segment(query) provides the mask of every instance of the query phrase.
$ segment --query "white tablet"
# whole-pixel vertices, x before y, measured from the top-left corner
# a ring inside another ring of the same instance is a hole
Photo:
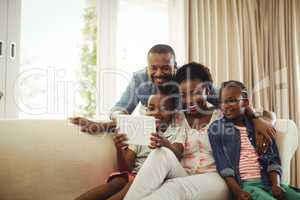
[[[130,144],[141,145],[149,145],[150,143],[150,137],[151,133],[155,133],[156,131],[155,119],[154,117],[146,116],[141,116],[121,115],[117,115],[116,117],[118,132],[121,133],[127,134],[128,140],[126,143]]]

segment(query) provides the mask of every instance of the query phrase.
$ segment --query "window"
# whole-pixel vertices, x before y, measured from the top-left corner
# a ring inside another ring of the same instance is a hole
[[[112,28],[111,33],[108,38],[116,32],[114,39],[116,40],[115,51],[115,58],[112,56],[112,62],[103,64],[104,68],[100,69],[100,87],[102,87],[102,92],[100,92],[99,105],[98,113],[100,118],[106,118],[109,110],[121,96],[131,78],[133,72],[143,69],[147,66],[147,53],[152,46],[159,43],[170,44],[169,33],[169,0],[163,0],[143,1],[135,0],[119,0],[115,8],[117,11],[116,16],[116,25],[115,29]],[[110,71],[106,73],[104,69],[110,69]],[[114,42],[111,42],[110,47],[114,46]],[[108,56],[104,56],[99,55],[100,59]],[[114,58],[116,61],[114,64]]]
[[[95,15],[96,13],[96,8],[92,1],[80,0],[67,0],[63,1],[57,0],[46,1],[34,0],[22,0],[21,33],[20,51],[21,55],[20,62],[20,71],[17,84],[18,88],[18,94],[17,95],[19,111],[19,118],[65,118],[73,115],[78,112],[91,116],[94,114],[91,108],[92,103],[85,103],[86,100],[95,101],[90,92],[85,90],[89,82],[93,78],[90,71],[96,68],[96,60],[93,56],[95,49],[93,46],[95,31],[91,27],[96,25]]]
[[[20,61],[18,65],[18,76],[15,84],[14,96],[17,106],[17,114],[19,118],[32,118],[36,119],[43,118],[62,119],[76,115],[83,115],[91,118],[98,117],[106,118],[109,110],[120,97],[131,77],[133,72],[142,69],[147,66],[147,52],[154,44],[163,43],[172,44],[171,39],[173,33],[170,32],[171,28],[170,9],[176,0],[100,0],[67,0],[63,1],[57,0],[46,1],[34,0],[23,0],[17,2],[21,4],[21,12],[19,33],[20,43],[16,45],[20,54]]]

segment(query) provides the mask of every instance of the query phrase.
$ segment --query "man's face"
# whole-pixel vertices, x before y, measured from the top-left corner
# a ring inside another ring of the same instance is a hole
[[[171,80],[172,76],[175,71],[175,67],[174,56],[170,53],[164,53],[160,54],[156,53],[150,53],[148,57],[148,71],[151,78],[151,79],[155,85],[161,85]]]

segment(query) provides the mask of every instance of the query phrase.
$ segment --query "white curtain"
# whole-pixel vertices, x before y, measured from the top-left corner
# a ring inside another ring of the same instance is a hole
[[[299,41],[300,33],[300,0],[247,0],[243,1],[237,0],[188,0],[186,2],[188,9],[186,15],[188,19],[187,37],[188,49],[188,61],[195,61],[200,62],[206,65],[211,69],[215,82],[219,84],[223,81],[231,79],[239,80],[245,82],[252,95],[252,100],[254,107],[267,109],[275,112],[279,118],[288,118],[294,120],[300,128],[300,109],[299,105],[300,99],[300,85],[299,81],[300,75],[300,49]],[[300,153],[299,149],[293,159],[291,180],[293,185],[300,187]]]

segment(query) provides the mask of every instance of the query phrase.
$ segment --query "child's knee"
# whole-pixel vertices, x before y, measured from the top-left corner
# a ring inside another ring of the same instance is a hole
[[[170,149],[165,147],[162,147],[154,150],[153,151],[151,154],[158,155],[156,156],[169,158],[171,157],[172,159],[175,155]]]
[[[262,189],[261,188],[248,186],[249,187],[244,188],[245,191],[249,193],[250,193],[251,196],[253,200],[262,200],[260,199],[267,200],[276,200],[273,196],[266,191]]]
[[[128,182],[128,178],[124,175],[118,175],[120,176],[113,177],[108,183],[110,186],[120,188],[124,187]]]

